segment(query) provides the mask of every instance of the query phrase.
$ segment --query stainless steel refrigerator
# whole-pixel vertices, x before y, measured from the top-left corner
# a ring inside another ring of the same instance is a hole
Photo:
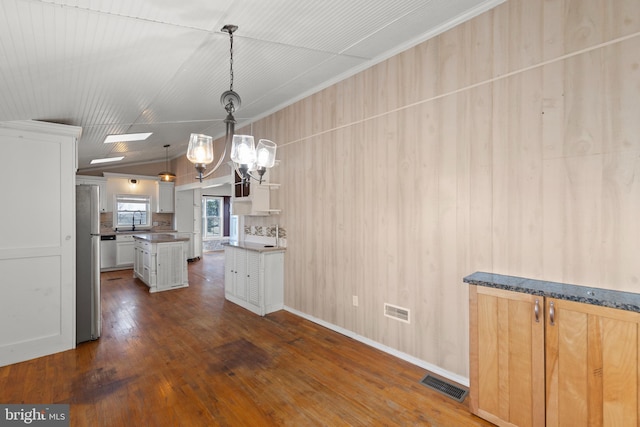
[[[95,185],[76,185],[76,339],[77,343],[99,339],[101,332],[100,278],[100,234],[99,191],[99,187]]]

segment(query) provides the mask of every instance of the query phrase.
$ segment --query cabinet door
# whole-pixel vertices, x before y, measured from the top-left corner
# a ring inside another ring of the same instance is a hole
[[[140,251],[137,245],[134,245],[134,277],[140,274],[142,264],[141,263],[141,257],[139,254]]]
[[[260,259],[261,255],[257,252],[251,251],[247,251],[247,301],[251,304],[256,306],[260,310],[262,310],[261,286],[260,269]]]
[[[134,257],[134,252],[133,250],[134,246],[134,242],[118,242],[116,248],[117,249],[116,256],[116,265],[121,266],[133,265]]]
[[[640,314],[632,312],[561,300],[547,299],[545,314],[546,328],[547,426],[579,425],[584,426],[638,426],[639,395],[638,386],[640,379],[638,372],[639,355],[638,342],[640,338]]]
[[[157,289],[164,289],[180,285],[183,283],[183,265],[185,258],[183,245],[181,243],[177,244],[159,244],[157,250]]]
[[[235,255],[235,268],[236,272],[235,279],[235,292],[234,296],[239,299],[243,301],[247,301],[247,285],[248,279],[247,277],[249,273],[247,266],[247,251],[243,249],[234,249]]]
[[[544,391],[544,320],[543,316],[544,302],[542,297],[485,287],[470,286],[470,403],[472,412],[498,425],[507,426],[543,426],[545,422]]]
[[[224,281],[225,291],[225,295],[235,295],[235,252],[234,248],[228,246],[224,248],[225,256],[225,272]]]
[[[157,189],[157,213],[170,213],[174,212],[174,184],[172,183],[159,182]]]

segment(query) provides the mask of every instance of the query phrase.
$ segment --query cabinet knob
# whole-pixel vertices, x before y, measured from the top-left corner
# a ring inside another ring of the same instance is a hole
[[[549,315],[550,325],[553,326],[555,325],[555,309],[554,302],[550,302]]]
[[[539,323],[539,317],[540,307],[539,300],[535,300],[534,315],[535,313],[535,322],[538,323]]]

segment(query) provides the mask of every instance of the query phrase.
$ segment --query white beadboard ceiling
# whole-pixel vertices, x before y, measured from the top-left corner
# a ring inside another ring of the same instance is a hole
[[[239,126],[251,122],[406,49],[501,3],[506,0],[113,0],[1,0],[0,5],[0,121],[33,119],[74,125],[84,128],[78,149],[80,170],[91,170],[90,159],[122,155],[126,157],[117,166],[165,160],[164,144],[171,144],[169,156],[173,158],[185,154],[190,133],[205,133],[216,138],[223,135],[225,112],[219,101],[221,93],[229,88],[229,35],[220,30],[226,23],[239,26],[234,36],[234,89],[242,97],[242,105],[235,115]],[[107,134],[154,132],[145,142],[102,144]]]

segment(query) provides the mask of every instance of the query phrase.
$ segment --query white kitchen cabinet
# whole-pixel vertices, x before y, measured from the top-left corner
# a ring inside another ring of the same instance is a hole
[[[271,192],[280,188],[280,184],[270,182],[270,170],[267,170],[263,178],[263,182],[259,183],[251,178],[248,187],[242,184],[241,180],[237,174],[234,174],[235,177],[234,194],[231,200],[231,215],[264,216],[275,214],[279,214],[280,210],[273,207],[271,201]]]
[[[134,263],[134,240],[133,235],[117,235],[116,240],[116,267],[123,268],[131,268]]]
[[[170,182],[157,182],[157,191],[156,198],[157,202],[156,213],[173,213],[175,208],[174,193],[174,183]]]
[[[107,178],[95,176],[90,176],[76,175],[76,185],[80,184],[93,185],[97,185],[99,188],[99,209],[101,213],[110,212],[112,211],[112,203],[109,203],[109,199],[107,196]]]
[[[142,276],[143,272],[143,261],[144,251],[142,247],[134,242],[134,262],[133,266],[134,270],[134,277]]]
[[[284,271],[284,250],[273,250],[267,251],[247,249],[243,247],[227,246],[225,248],[225,298],[261,316],[282,309],[284,305],[284,293],[283,289]]]
[[[188,266],[187,259],[188,241],[180,238],[175,239],[169,238],[157,238],[152,234],[143,238],[135,238],[135,250],[134,275],[144,282],[149,288],[150,293],[186,287],[188,286]]]
[[[188,233],[190,236],[188,259],[200,259],[202,255],[202,236],[201,229],[202,217],[201,196],[200,189],[195,189],[191,190],[176,191],[175,220],[176,228],[179,233]]]
[[[2,151],[0,166],[5,176],[15,180],[2,186],[0,193],[4,208],[0,210],[0,322],[0,366],[11,364],[71,349],[76,345],[75,319],[76,313],[76,242],[75,201],[76,145],[82,129],[78,127],[29,120],[0,122],[0,144]],[[26,164],[37,173],[24,173]]]

